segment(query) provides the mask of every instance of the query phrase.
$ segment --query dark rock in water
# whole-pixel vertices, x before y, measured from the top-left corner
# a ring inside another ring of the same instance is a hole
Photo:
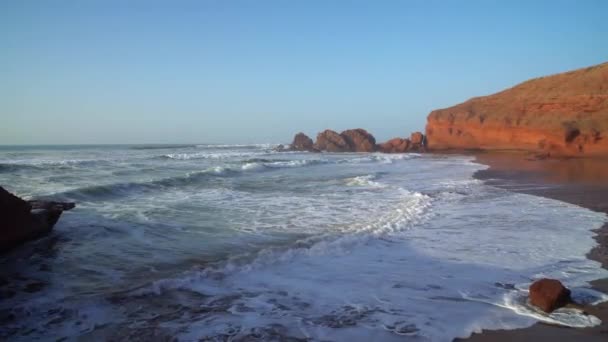
[[[401,138],[394,138],[386,142],[378,145],[378,151],[385,153],[403,153],[408,152],[410,145],[410,140]]]
[[[32,282],[30,283],[26,284],[23,290],[26,292],[31,293],[33,293],[41,291],[46,285],[45,283],[41,282]]]
[[[374,152],[376,149],[376,141],[373,135],[372,135],[363,129],[353,129],[344,131],[340,134],[344,139],[348,145],[350,151],[355,152]]]
[[[343,136],[334,131],[330,130],[325,130],[317,135],[316,142],[314,146],[317,150],[321,151],[334,152],[350,152],[351,148]]]
[[[58,220],[63,211],[71,209],[75,207],[74,203],[33,200],[28,202],[8,192],[4,188],[0,187],[0,252],[4,252],[29,240],[38,238],[50,232]]]
[[[544,278],[534,282],[529,289],[529,300],[531,304],[548,313],[553,311],[566,305],[572,301],[570,295],[570,290],[563,286],[561,282],[557,280]]]
[[[287,150],[283,144],[280,144],[274,148],[274,151],[281,152],[287,151],[288,149]]]
[[[291,149],[293,150],[300,151],[315,151],[313,140],[305,134],[300,132],[296,134],[293,141],[291,145]]]

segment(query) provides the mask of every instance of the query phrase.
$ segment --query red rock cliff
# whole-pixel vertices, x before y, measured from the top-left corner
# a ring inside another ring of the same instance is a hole
[[[552,155],[579,156],[608,156],[608,62],[599,65],[550,76],[529,80],[514,87],[492,95],[474,98],[450,108],[435,110],[428,116],[426,129],[427,147],[432,150],[453,149],[481,149],[492,150],[511,149],[550,153]]]

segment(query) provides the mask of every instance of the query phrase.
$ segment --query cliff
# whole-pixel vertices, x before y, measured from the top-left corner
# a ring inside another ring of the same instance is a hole
[[[514,87],[492,95],[474,98],[452,107],[432,111],[428,117],[426,129],[427,147],[432,150],[457,149],[510,150],[523,150],[565,156],[608,156],[608,62],[599,65],[545,77],[529,80]]]

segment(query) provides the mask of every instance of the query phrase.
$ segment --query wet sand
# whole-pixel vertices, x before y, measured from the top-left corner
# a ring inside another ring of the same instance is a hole
[[[517,192],[550,198],[578,205],[595,211],[608,213],[608,159],[552,159],[538,160],[526,155],[515,153],[476,153],[477,162],[491,166],[486,170],[478,171],[475,175],[476,179],[484,180],[487,184]],[[608,302],[594,306],[585,306],[585,311],[601,319],[603,324],[593,328],[577,329],[538,323],[529,328],[509,330],[484,331],[462,341],[602,341],[608,341]],[[604,268],[608,268],[608,223],[596,231],[598,245],[587,254],[588,258],[600,262]],[[608,278],[592,282],[592,286],[597,290],[608,293]]]

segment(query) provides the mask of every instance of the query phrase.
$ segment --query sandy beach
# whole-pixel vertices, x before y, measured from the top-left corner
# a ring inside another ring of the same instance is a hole
[[[489,169],[476,172],[475,177],[486,182],[487,184],[517,192],[550,198],[578,205],[595,211],[608,213],[608,159],[549,159],[539,160],[523,154],[515,153],[480,153],[476,155],[478,162],[489,165]],[[551,340],[568,341],[608,341],[608,302],[595,306],[585,306],[585,311],[601,319],[603,323],[593,328],[577,329],[538,323],[528,328],[512,330],[485,331],[480,334],[475,334],[465,341],[547,341]],[[604,225],[597,233],[598,246],[589,252],[588,257],[601,263],[604,268],[608,268],[608,225]],[[608,293],[608,279],[601,279],[591,283],[596,290]]]

